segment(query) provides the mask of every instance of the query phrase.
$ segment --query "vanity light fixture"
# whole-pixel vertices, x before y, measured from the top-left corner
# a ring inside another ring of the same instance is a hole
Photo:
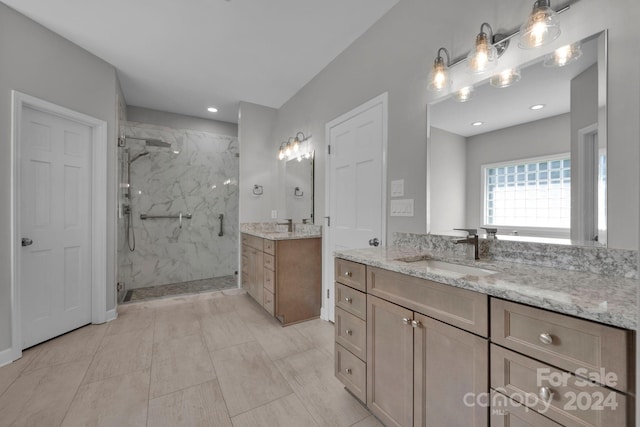
[[[539,110],[545,107],[545,104],[537,104],[530,106],[530,110]]]
[[[308,141],[311,137],[306,135],[302,132],[297,132],[295,136],[288,138],[288,140],[281,143],[278,152],[278,160],[289,160],[293,158],[297,158],[301,161],[302,158],[311,158],[311,147]],[[306,142],[306,145],[302,145]]]
[[[463,103],[468,101],[473,97],[474,87],[472,86],[466,86],[455,92],[453,96],[456,101]]]
[[[219,110],[215,107],[209,107],[208,106],[207,111],[213,113],[217,113],[218,111]]]
[[[572,44],[566,45],[557,49],[553,52],[545,56],[543,65],[546,67],[562,67],[571,63],[577,60],[582,55],[582,51],[580,41]]]
[[[504,88],[512,85],[520,80],[521,76],[520,70],[517,68],[511,68],[504,70],[490,78],[490,82],[491,86],[498,88]]]
[[[505,36],[501,34],[494,35],[492,28],[488,23],[483,23],[480,28],[480,32],[476,37],[475,43],[473,48],[469,53],[467,57],[467,65],[470,71],[475,74],[479,74],[492,69],[497,65],[497,60],[506,50],[509,43],[508,39],[504,40]],[[482,30],[486,27],[488,28],[488,34]]]
[[[441,47],[439,49],[430,74],[428,87],[430,91],[440,92],[450,87],[452,82],[449,76],[450,56],[446,48]],[[446,64],[441,52],[445,53],[447,60]]]
[[[519,46],[524,49],[530,49],[539,47],[547,44],[558,38],[561,32],[557,14],[550,6],[550,0],[536,0],[532,11],[525,22],[520,28],[519,35]]]

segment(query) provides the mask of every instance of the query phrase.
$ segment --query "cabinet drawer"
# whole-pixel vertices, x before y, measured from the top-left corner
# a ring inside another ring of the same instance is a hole
[[[334,361],[336,377],[345,385],[347,389],[363,402],[366,402],[366,364],[340,345],[336,344]]]
[[[343,310],[336,308],[335,313],[335,341],[341,345],[362,360],[366,360],[366,322]]]
[[[535,360],[492,344],[491,349],[491,387],[507,395],[517,402],[534,409],[545,416],[565,426],[596,427],[623,427],[627,425],[626,396],[614,391],[594,384]],[[543,392],[550,394],[550,398],[544,398]]]
[[[275,293],[275,272],[265,267],[263,270],[264,282],[263,282],[265,290],[267,290],[272,293]]]
[[[335,260],[335,281],[346,285],[364,292],[366,292],[366,269],[365,265],[341,259],[337,258]]]
[[[241,236],[241,241],[242,245],[246,245],[258,250],[262,251],[263,249],[263,239],[259,237],[243,233]]]
[[[574,373],[596,373],[603,369],[608,373],[614,374],[604,378],[612,380],[606,385],[622,391],[628,391],[632,386],[628,383],[629,373],[629,354],[632,343],[631,332],[576,318],[494,298],[491,298],[491,340],[496,343]]]
[[[547,418],[528,408],[524,407],[520,404],[503,395],[493,390],[491,392],[491,412],[490,423],[491,427],[562,427],[561,425]]]
[[[276,242],[273,240],[264,239],[263,242],[263,251],[268,254],[275,255],[275,246]]]
[[[271,270],[275,270],[275,257],[272,255],[265,253],[264,256],[264,267]]]
[[[275,303],[274,294],[270,292],[265,289],[263,293],[263,306],[267,312],[268,312],[272,315],[274,315],[275,307]]]
[[[488,297],[483,294],[438,283],[370,266],[367,270],[367,293],[374,295],[449,324],[485,337],[488,337]]]
[[[344,285],[337,283],[335,285],[335,295],[336,307],[340,308],[366,321],[366,294]]]

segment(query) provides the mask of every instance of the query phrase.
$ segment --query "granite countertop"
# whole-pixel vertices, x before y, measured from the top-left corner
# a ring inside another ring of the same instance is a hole
[[[454,286],[509,300],[619,327],[629,329],[637,329],[637,314],[636,295],[638,284],[636,280],[632,279],[529,265],[502,261],[484,260],[479,261],[447,257],[438,253],[406,247],[392,247],[383,247],[335,251],[336,257]],[[411,263],[397,259],[426,256],[433,259],[495,271],[497,273],[484,276],[466,274],[430,267],[423,263]]]
[[[319,232],[301,231],[297,230],[292,232],[280,231],[272,231],[250,230],[242,230],[242,233],[248,234],[270,240],[290,240],[301,239],[318,238],[322,237],[321,233]]]

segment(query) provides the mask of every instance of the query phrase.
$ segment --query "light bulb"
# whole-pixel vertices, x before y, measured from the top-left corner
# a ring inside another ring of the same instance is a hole
[[[557,38],[560,34],[560,28],[556,12],[549,8],[550,0],[537,0],[534,4],[533,9],[526,21],[520,28],[520,38],[519,47],[527,49],[536,48],[549,43]]]
[[[575,61],[582,56],[582,52],[580,42],[571,44],[561,47],[557,49],[552,53],[545,56],[544,63],[544,67],[562,67],[567,65]]]
[[[430,79],[429,89],[433,91],[439,92],[447,88],[451,85],[451,81],[449,78],[448,69],[444,62],[443,58],[439,56],[434,62],[431,74]]]
[[[469,101],[472,97],[474,89],[473,86],[467,86],[455,92],[454,97],[455,100],[462,103]]]
[[[467,57],[467,65],[471,72],[477,74],[482,73],[490,69],[494,68],[497,63],[497,59],[498,55],[496,47],[490,44],[487,34],[482,32],[477,35],[474,47]]]
[[[515,83],[519,81],[521,76],[520,71],[516,68],[510,68],[512,69],[507,69],[491,77],[490,82],[491,86],[499,88],[504,88],[510,86]]]

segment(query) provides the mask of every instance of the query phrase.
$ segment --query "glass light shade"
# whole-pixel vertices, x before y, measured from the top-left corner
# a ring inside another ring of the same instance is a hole
[[[495,75],[490,78],[490,82],[491,86],[498,88],[504,88],[512,85],[520,80],[521,74],[518,68],[510,68],[512,69],[507,69]]]
[[[450,87],[452,82],[449,76],[449,72],[448,68],[445,64],[443,58],[439,56],[435,61],[429,78],[429,84],[428,88],[433,91],[440,92]]]
[[[285,154],[282,148],[279,151],[278,158],[279,160],[283,160],[285,156]]]
[[[562,67],[571,63],[575,61],[582,56],[582,52],[581,45],[578,41],[577,43],[570,44],[557,49],[552,53],[545,56],[544,63],[544,67]]]
[[[456,101],[463,103],[468,101],[473,97],[474,87],[472,86],[467,86],[455,92],[453,96]]]
[[[469,69],[472,73],[479,74],[494,68],[497,64],[498,53],[496,47],[491,44],[486,33],[482,32],[477,35],[475,44],[473,49],[472,49],[467,57],[467,64]]]
[[[557,38],[560,34],[560,27],[556,12],[551,9],[548,5],[549,1],[537,0],[532,11],[524,24],[520,27],[519,46],[525,49],[530,49],[539,47],[549,43]]]

